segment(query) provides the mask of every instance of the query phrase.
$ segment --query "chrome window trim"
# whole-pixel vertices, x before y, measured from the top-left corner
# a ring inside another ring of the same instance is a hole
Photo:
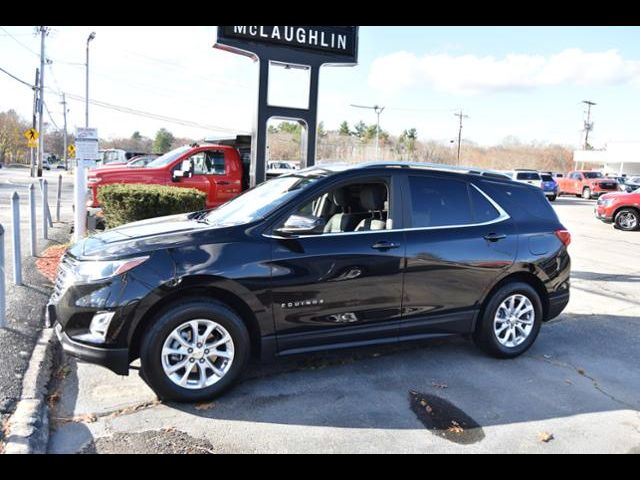
[[[487,194],[473,183],[469,182],[469,184],[488,200],[498,212],[499,216],[492,220],[485,222],[469,224],[448,225],[428,227],[415,227],[399,229],[372,230],[362,231],[325,233],[320,235],[302,235],[291,237],[285,237],[267,234],[262,234],[263,237],[282,240],[283,239],[316,238],[320,238],[336,236],[353,235],[380,233],[386,233],[410,231],[421,231],[438,230],[454,228],[466,228],[484,226],[500,223],[511,218],[509,214],[494,200]]]

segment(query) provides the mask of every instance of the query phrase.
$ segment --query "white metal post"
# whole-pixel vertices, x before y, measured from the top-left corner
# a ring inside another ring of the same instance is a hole
[[[5,274],[5,264],[4,241],[4,228],[0,223],[0,328],[4,328],[6,325],[6,297]]]
[[[74,241],[80,241],[86,234],[86,218],[87,214],[86,199],[86,187],[84,162],[81,158],[76,160],[74,191],[74,201],[75,205],[74,214]]]
[[[59,173],[57,185],[56,204],[56,222],[60,223],[61,196],[62,186],[62,175],[60,174]]]
[[[48,239],[48,210],[47,206],[48,190],[48,183],[45,178],[42,182],[42,219],[43,239]]]
[[[15,190],[11,198],[12,210],[13,258],[14,282],[15,285],[22,285],[22,276],[21,253],[20,230],[20,198],[18,193]]]
[[[36,237],[37,233],[36,218],[36,206],[35,185],[32,183],[29,188],[29,197],[30,219],[30,252],[32,257],[36,256],[37,245],[37,241]]]

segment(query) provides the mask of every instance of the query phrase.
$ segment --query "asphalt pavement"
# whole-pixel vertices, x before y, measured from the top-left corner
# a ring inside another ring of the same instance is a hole
[[[0,410],[0,422],[4,421],[12,411],[21,392],[22,380],[38,333],[43,325],[43,309],[51,290],[50,282],[35,270],[35,258],[30,257],[29,238],[29,223],[28,188],[31,183],[39,180],[30,178],[28,169],[1,168],[0,173],[0,222],[5,230],[5,248],[7,297],[7,328],[0,330]],[[65,172],[56,171],[50,172],[45,171],[43,178],[47,179],[49,186],[49,204],[53,215],[54,227],[49,229],[49,241],[42,239],[41,193],[36,182],[37,203],[38,255],[48,246],[68,241],[72,217],[72,204],[73,186],[72,177]],[[23,286],[13,286],[13,270],[11,208],[10,198],[15,190],[20,195],[21,241],[23,264]],[[61,223],[55,222],[56,181],[61,172],[63,176],[63,188],[61,208]],[[0,442],[2,439],[2,428],[0,428]]]
[[[57,369],[57,383],[51,393],[53,432],[48,446],[51,453],[94,452],[102,453],[175,451],[213,453],[260,452],[295,453],[410,453],[462,452],[479,453],[521,452],[526,453],[640,453],[640,265],[636,259],[640,246],[640,232],[622,232],[593,218],[593,202],[564,196],[553,205],[572,236],[572,298],[566,310],[558,319],[546,324],[531,351],[514,360],[497,360],[486,356],[463,338],[322,354],[251,366],[240,384],[221,398],[209,403],[186,405],[160,403],[136,373],[122,378],[103,368],[66,359]]]

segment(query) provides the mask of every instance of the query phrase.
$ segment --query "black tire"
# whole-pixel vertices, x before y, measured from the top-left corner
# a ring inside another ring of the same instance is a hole
[[[140,352],[141,364],[141,370],[140,375],[156,394],[160,400],[182,402],[199,402],[212,399],[220,395],[232,385],[239,377],[248,361],[250,354],[250,339],[246,326],[242,320],[235,312],[225,305],[219,302],[204,298],[195,298],[173,304],[161,312],[143,339]],[[226,330],[233,340],[234,350],[234,358],[226,374],[219,380],[211,386],[201,389],[190,389],[182,387],[173,382],[165,373],[162,366],[161,353],[166,337],[176,328],[187,321],[196,319],[213,320]]]
[[[614,221],[616,228],[625,231],[634,231],[640,229],[640,212],[633,208],[624,208],[616,213]],[[623,219],[629,220],[630,219],[635,219],[635,225],[629,225],[627,221],[623,221]]]
[[[554,195],[554,196],[549,197],[549,201],[552,202],[556,201],[557,197],[557,196]]]
[[[592,194],[590,189],[589,187],[585,187],[582,192],[582,198],[590,200],[592,198]]]
[[[538,335],[542,322],[543,309],[539,295],[533,287],[526,283],[520,282],[512,282],[504,285],[497,290],[488,301],[485,306],[478,321],[473,337],[475,344],[481,349],[490,355],[497,358],[514,358],[524,353],[532,346]],[[533,306],[535,315],[532,329],[527,338],[521,343],[514,347],[507,347],[499,342],[494,329],[494,319],[498,308],[503,301],[514,294],[520,294],[526,296],[531,302]]]

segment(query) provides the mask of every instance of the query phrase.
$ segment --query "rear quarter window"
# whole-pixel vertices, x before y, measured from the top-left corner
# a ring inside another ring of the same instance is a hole
[[[485,192],[514,218],[522,220],[531,219],[531,217],[559,222],[557,215],[544,195],[541,189],[521,184],[513,183],[501,183],[489,181],[481,181],[480,188]]]

